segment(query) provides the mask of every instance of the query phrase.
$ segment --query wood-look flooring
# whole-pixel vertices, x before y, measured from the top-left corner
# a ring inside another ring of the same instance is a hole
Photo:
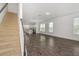
[[[2,23],[0,25],[0,56],[17,56],[21,55],[20,49],[19,36],[19,31],[18,18],[16,14],[8,12],[5,16]]]
[[[38,34],[36,35],[26,35],[26,41],[25,46],[27,50],[27,55],[30,56],[79,56],[79,41],[70,40],[56,37],[49,36],[45,35]]]

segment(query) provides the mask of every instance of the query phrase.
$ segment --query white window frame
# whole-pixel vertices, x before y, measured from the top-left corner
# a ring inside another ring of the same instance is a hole
[[[54,23],[52,22],[50,22],[49,25],[49,32],[53,32],[53,27]]]

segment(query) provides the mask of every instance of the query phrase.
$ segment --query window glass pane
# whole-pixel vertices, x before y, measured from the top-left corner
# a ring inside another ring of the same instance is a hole
[[[49,32],[53,32],[53,22],[50,22],[49,25]]]
[[[73,27],[74,25],[73,30],[74,34],[79,34],[79,18],[74,18],[73,23]]]
[[[45,32],[45,24],[40,24],[40,31]]]

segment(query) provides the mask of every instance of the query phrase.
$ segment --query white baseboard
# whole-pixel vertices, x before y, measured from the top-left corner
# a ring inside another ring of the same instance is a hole
[[[53,36],[66,39],[72,40],[79,41],[79,38],[74,38],[63,36],[52,34],[54,35],[46,33],[42,33],[40,34],[50,35],[48,36]]]

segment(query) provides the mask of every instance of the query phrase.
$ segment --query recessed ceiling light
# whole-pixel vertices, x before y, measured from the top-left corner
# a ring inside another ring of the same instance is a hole
[[[45,15],[50,15],[50,12],[46,12]]]

